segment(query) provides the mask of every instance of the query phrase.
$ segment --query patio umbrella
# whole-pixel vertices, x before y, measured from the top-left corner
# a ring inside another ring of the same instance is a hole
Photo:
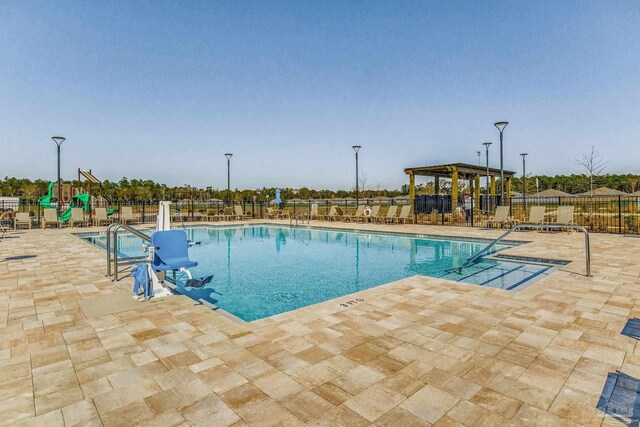
[[[280,204],[282,203],[280,194],[281,192],[279,188],[276,189],[276,194],[275,198],[274,203],[279,205]]]

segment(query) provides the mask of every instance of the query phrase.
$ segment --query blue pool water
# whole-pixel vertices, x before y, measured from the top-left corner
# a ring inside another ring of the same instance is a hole
[[[265,225],[235,227],[201,227],[186,229],[189,239],[201,244],[190,247],[190,258],[200,264],[191,270],[194,276],[214,275],[212,282],[201,289],[181,287],[181,291],[196,300],[203,299],[246,321],[251,321],[328,300],[415,275],[437,277],[479,285],[512,290],[534,277],[549,273],[550,265],[533,264],[482,258],[480,262],[459,272],[447,271],[463,264],[466,260],[486,246],[487,242],[421,238],[402,235],[286,227]],[[142,240],[133,235],[119,235],[118,247],[122,255],[131,256],[141,255]],[[83,234],[82,238],[105,249],[105,234]],[[495,252],[510,245],[496,245]]]

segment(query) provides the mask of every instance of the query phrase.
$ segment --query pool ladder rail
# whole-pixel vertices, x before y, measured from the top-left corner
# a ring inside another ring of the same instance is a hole
[[[311,217],[309,209],[304,209],[294,214],[290,217],[290,226],[294,226],[294,220],[295,222],[295,226],[298,226],[298,222],[299,220],[304,224],[305,219],[309,225],[310,221],[310,217]]]
[[[539,223],[541,224],[527,223],[521,223],[515,225],[476,254],[470,258],[460,266],[454,269],[459,273],[460,273],[462,269],[473,265],[478,259],[484,255],[495,245],[501,241],[514,231],[518,229],[542,229],[546,228],[571,229],[582,231],[584,235],[586,271],[586,277],[592,277],[591,272],[590,242],[589,237],[589,232],[583,227],[576,224]]]
[[[149,236],[129,225],[125,224],[114,223],[107,226],[106,239],[107,263],[107,277],[114,276],[113,280],[115,281],[119,280],[119,265],[126,265],[137,264],[144,261],[147,255],[134,257],[118,257],[118,233],[120,230],[124,230],[140,238],[144,241],[150,243],[151,239]]]

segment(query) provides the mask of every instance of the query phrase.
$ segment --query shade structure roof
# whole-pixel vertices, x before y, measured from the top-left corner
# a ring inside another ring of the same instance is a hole
[[[628,193],[619,190],[613,189],[606,187],[601,187],[593,190],[593,195],[596,196],[609,196],[628,195]],[[587,191],[579,194],[577,195],[581,196],[591,196],[591,191]]]
[[[546,189],[530,196],[531,197],[560,197],[571,196],[571,194],[555,189]]]
[[[489,168],[487,174],[487,167],[464,163],[453,163],[451,164],[429,166],[423,166],[406,168],[404,172],[409,175],[441,177],[450,178],[453,172],[457,170],[459,179],[469,179],[478,175],[483,176],[487,176],[500,177],[500,169],[494,168]],[[512,171],[504,170],[504,174],[505,178],[510,178],[516,174]]]

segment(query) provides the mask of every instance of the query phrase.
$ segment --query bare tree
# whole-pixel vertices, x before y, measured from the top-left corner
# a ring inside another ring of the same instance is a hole
[[[360,171],[359,178],[359,185],[363,195],[364,196],[366,191],[367,191],[366,185],[368,180],[366,172],[362,171]]]
[[[589,180],[590,188],[590,196],[593,196],[593,188],[595,179],[602,174],[606,167],[606,163],[599,152],[593,145],[590,152],[582,153],[581,157],[576,159],[576,162],[581,166],[582,166]]]

